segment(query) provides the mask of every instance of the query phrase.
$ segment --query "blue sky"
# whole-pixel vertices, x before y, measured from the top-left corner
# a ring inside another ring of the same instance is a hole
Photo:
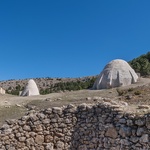
[[[0,61],[1,67],[0,76],[0,80],[32,78],[37,77],[79,77],[99,74],[105,65],[110,61],[117,58],[120,58],[128,61],[142,54],[147,53],[150,49],[150,1],[148,0],[140,1],[142,0],[62,0],[0,0]]]

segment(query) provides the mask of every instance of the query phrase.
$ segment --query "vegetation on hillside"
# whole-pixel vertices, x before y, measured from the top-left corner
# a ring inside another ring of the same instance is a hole
[[[134,70],[138,73],[139,73],[143,76],[147,76],[150,75],[150,52],[147,52],[149,53],[140,56],[136,58],[129,62],[129,63]]]
[[[42,95],[56,92],[65,91],[72,91],[86,89],[92,88],[93,85],[96,79],[95,77],[91,78],[90,80],[90,78],[85,81],[79,81],[81,80],[76,81],[64,82],[60,82],[50,86],[51,87],[45,88],[47,89],[42,89],[40,90],[40,94],[42,94]]]
[[[43,86],[38,90],[40,90],[40,94],[42,94],[42,95],[56,92],[67,91],[72,91],[86,89],[90,89],[93,85],[96,79],[96,77],[91,77],[93,78],[85,78],[84,80],[82,79],[78,79],[74,81],[69,81],[65,82],[60,78],[57,79],[59,82],[53,84],[49,84],[43,83]],[[134,70],[138,73],[143,76],[149,76],[150,74],[150,52],[147,52],[149,53],[140,56],[136,58],[129,62],[129,63]],[[18,82],[15,88],[10,86],[6,91],[6,93],[14,95],[19,95],[19,92],[23,90],[23,88]],[[48,78],[46,79],[53,80],[53,78],[46,77]],[[45,89],[45,85],[47,85],[46,87]],[[121,94],[120,90],[119,93],[120,94]],[[40,81],[40,78],[39,79]]]
[[[57,83],[52,84],[48,85],[45,89],[45,86],[41,87],[39,90],[40,90],[40,94],[44,95],[47,94],[56,92],[65,91],[72,91],[86,89],[92,88],[93,85],[96,79],[96,77],[91,77],[93,78],[86,78],[83,80],[77,79],[79,80],[64,82],[60,79],[62,78],[58,78],[59,82]],[[24,87],[20,86],[20,84],[17,84],[17,86],[13,88],[11,87],[9,87],[6,91],[6,93],[14,95],[19,95],[19,92],[23,90]],[[45,83],[43,84],[45,85]]]
[[[15,88],[9,87],[6,91],[7,94],[18,95],[19,95],[19,92],[23,90],[23,87],[22,87],[18,84]]]

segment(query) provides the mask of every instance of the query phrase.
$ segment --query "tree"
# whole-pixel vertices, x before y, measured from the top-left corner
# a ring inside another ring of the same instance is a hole
[[[146,76],[144,75],[150,75],[150,52],[149,52],[146,54],[142,55],[137,58],[136,58],[129,62],[129,63],[134,70],[142,75]]]

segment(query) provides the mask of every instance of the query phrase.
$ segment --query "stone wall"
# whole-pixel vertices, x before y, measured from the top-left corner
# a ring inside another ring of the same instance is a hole
[[[5,123],[0,130],[0,150],[150,150],[150,115],[146,114],[140,117],[132,114],[123,113],[120,108],[125,106],[112,105],[112,102],[102,102],[104,103],[90,104],[82,104],[78,106],[70,105],[62,107],[55,107],[44,110],[37,112],[30,112],[25,116],[18,120],[8,120],[6,125]]]

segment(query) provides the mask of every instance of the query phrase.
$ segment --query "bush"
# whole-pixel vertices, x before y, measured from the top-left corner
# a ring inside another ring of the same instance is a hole
[[[139,91],[135,91],[134,94],[136,95],[140,95],[141,93],[141,91],[137,90]]]
[[[15,88],[13,88],[9,87],[7,91],[6,89],[6,93],[9,94],[15,95],[19,95],[19,92],[23,90],[23,89],[18,83],[18,86],[17,84]]]
[[[132,92],[134,89],[133,88],[129,88],[128,91],[128,92]]]
[[[116,89],[116,91],[117,91],[119,96],[123,96],[126,92],[125,91],[120,89]]]
[[[136,58],[129,62],[130,66],[138,73],[139,73],[143,76],[145,76],[150,75],[150,52],[147,53],[147,54],[139,56],[140,57]]]
[[[96,77],[91,78],[90,80],[90,78],[84,81],[77,80],[77,81],[60,82],[55,84],[54,86],[49,86],[49,87],[45,89],[41,89],[40,92],[40,94],[44,95],[47,94],[57,92],[64,91],[68,90],[66,91],[73,91],[77,90],[88,89],[92,88],[93,85],[96,79]]]

